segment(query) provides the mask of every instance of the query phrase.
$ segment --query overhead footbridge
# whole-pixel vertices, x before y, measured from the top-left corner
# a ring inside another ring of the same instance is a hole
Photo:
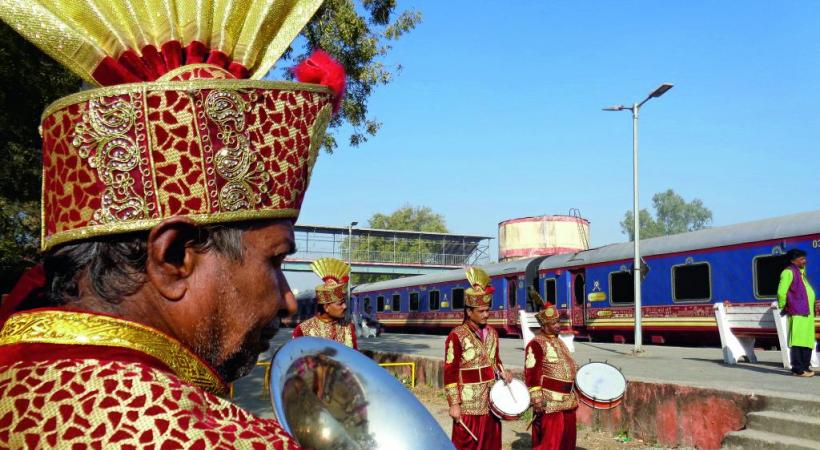
[[[310,263],[318,258],[332,257],[352,262],[352,272],[359,273],[400,275],[414,275],[435,273],[465,266],[490,263],[490,241],[494,238],[485,236],[428,232],[308,225],[295,225],[295,236],[297,252],[285,260],[283,269],[287,271],[310,271]]]

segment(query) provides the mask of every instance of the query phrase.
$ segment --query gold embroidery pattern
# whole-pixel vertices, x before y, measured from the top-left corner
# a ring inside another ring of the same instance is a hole
[[[49,108],[43,120],[44,176],[42,250],[77,239],[149,229],[164,218],[184,215],[198,223],[224,223],[232,221],[271,218],[296,218],[319,150],[324,129],[330,118],[330,93],[326,88],[309,85],[241,80],[197,80],[185,82],[164,82],[123,85],[89,91],[62,100]]]
[[[0,366],[0,442],[0,448],[77,448],[100,449],[107,448],[226,449],[294,449],[296,445],[275,420],[258,418],[227,401],[205,392],[175,376],[143,364],[89,359],[58,359],[49,361],[18,362],[8,366]]]
[[[90,225],[142,219],[146,217],[146,202],[134,188],[135,182],[131,172],[139,166],[140,158],[140,149],[130,135],[134,130],[138,115],[143,113],[137,109],[142,105],[139,95],[127,98],[97,99],[90,100],[82,122],[75,127],[72,143],[81,158],[86,159],[90,167],[96,169],[99,179],[105,186],[101,199],[101,207],[94,212]]]
[[[454,360],[454,347],[452,342],[449,342],[449,344],[447,350],[446,359],[446,363],[451,364]]]
[[[488,366],[495,367],[496,363],[494,349],[497,344],[497,334],[494,329],[489,328],[485,343],[481,342],[472,329],[465,323],[452,330],[455,335],[454,339],[458,339],[462,349],[462,354],[458,369],[474,369]],[[483,415],[489,413],[489,393],[493,380],[479,383],[473,383],[466,385],[460,383],[458,387],[461,391],[461,409],[463,414],[472,415]]]
[[[540,334],[533,337],[534,345],[540,345],[545,356],[541,362],[542,377],[569,382],[574,382],[577,369],[574,359],[566,347],[557,336],[545,336]],[[537,404],[533,402],[537,411],[547,413],[572,409],[578,406],[578,398],[574,390],[568,394],[552,391],[544,388]]]
[[[529,369],[529,368],[534,368],[536,363],[534,355],[531,348],[528,348],[526,357],[525,362],[525,367]]]
[[[298,327],[304,336],[319,337],[335,341],[343,344],[349,347],[353,347],[351,328],[350,325],[344,325],[336,321],[332,322],[326,322],[316,317],[312,317],[299,324]]]
[[[39,311],[28,313],[20,313],[11,317],[0,332],[0,345],[24,343],[43,343],[73,345],[87,345],[130,348],[149,355],[163,362],[182,379],[209,392],[223,394],[228,390],[213,371],[180,343],[156,330],[136,323],[101,315],[63,311]]]
[[[259,193],[266,193],[270,176],[265,170],[264,165],[250,149],[249,139],[245,134],[245,115],[251,108],[236,91],[211,91],[205,101],[205,112],[208,118],[219,126],[218,138],[224,146],[214,154],[214,164],[217,174],[228,182],[219,190],[219,210],[232,211],[251,208],[261,202]],[[259,99],[254,92],[249,92],[249,102],[255,102]]]

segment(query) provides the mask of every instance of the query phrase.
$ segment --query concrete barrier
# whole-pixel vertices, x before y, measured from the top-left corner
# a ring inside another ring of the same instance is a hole
[[[578,422],[584,426],[606,430],[616,433],[625,432],[631,437],[672,447],[681,446],[703,449],[719,449],[726,433],[743,429],[746,424],[746,413],[763,409],[767,399],[762,396],[681,385],[639,381],[629,381],[623,404],[611,410],[594,410],[582,404],[578,411]],[[443,359],[427,358],[393,353],[367,351],[363,352],[379,363],[409,361],[416,363],[416,383],[439,388],[443,388]],[[512,369],[515,376],[522,378],[522,369]]]

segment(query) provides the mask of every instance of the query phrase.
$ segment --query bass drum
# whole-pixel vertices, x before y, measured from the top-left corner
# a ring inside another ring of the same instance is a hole
[[[601,409],[605,410],[617,407],[622,401],[626,390],[627,382],[620,370],[609,364],[602,362],[590,362],[579,368],[576,375],[575,387],[581,402],[595,409]]]
[[[503,420],[515,420],[521,417],[530,405],[530,396],[526,385],[520,380],[513,378],[509,385],[502,380],[496,381],[490,391],[490,410],[494,415]]]
[[[270,392],[275,415],[286,432],[293,436],[301,447],[317,450],[404,450],[455,449],[450,440],[436,420],[406,387],[372,360],[357,351],[333,341],[314,337],[302,337],[288,341],[276,353],[271,364]]]

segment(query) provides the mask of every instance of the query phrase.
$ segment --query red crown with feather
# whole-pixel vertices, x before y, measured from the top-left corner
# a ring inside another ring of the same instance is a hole
[[[62,98],[48,107],[42,117],[43,158],[42,229],[41,247],[46,250],[60,244],[97,236],[147,230],[166,218],[183,215],[200,224],[275,218],[296,220],[326,128],[344,93],[344,69],[324,52],[318,52],[293,70],[300,83],[261,80],[318,8],[322,0],[248,0],[240,8],[219,0],[166,0],[158,11],[152,3],[117,0],[11,0],[0,2],[0,18],[91,85],[104,86]]]

